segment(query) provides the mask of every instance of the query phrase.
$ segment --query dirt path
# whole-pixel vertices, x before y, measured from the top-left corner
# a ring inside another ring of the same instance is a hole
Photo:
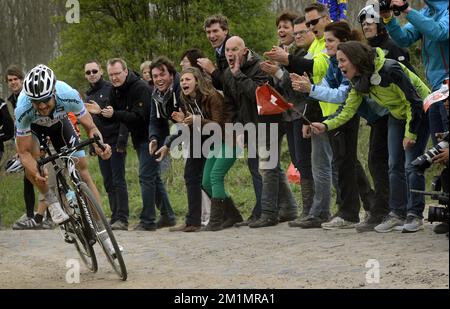
[[[286,223],[275,227],[260,229],[238,228],[216,233],[169,233],[167,229],[154,232],[117,232],[118,241],[125,247],[125,259],[129,272],[128,282],[118,281],[103,257],[101,251],[96,248],[100,266],[97,274],[91,274],[82,264],[79,284],[66,284],[66,260],[79,258],[73,246],[64,243],[58,231],[21,232],[13,231],[0,231],[0,288],[223,288],[449,288],[449,240],[443,235],[435,235],[428,224],[425,231],[414,234],[393,233],[382,235],[374,233],[358,234],[353,230],[341,231],[304,230],[289,228]],[[376,259],[380,265],[380,284],[366,283],[366,264],[369,259]]]

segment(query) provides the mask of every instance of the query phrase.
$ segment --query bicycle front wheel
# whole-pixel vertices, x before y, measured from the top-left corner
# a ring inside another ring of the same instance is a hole
[[[106,256],[108,261],[121,280],[125,281],[127,278],[127,272],[121,251],[109,224],[104,214],[102,209],[94,197],[91,191],[85,183],[80,184],[80,192],[82,196],[83,202],[85,202],[89,211],[90,211],[95,231],[96,237]]]
[[[83,263],[90,271],[94,273],[98,271],[98,266],[96,257],[95,252],[87,237],[87,233],[86,231],[89,227],[86,222],[82,220],[80,216],[71,215],[72,211],[73,211],[69,205],[68,207],[68,202],[66,198],[64,193],[60,190],[58,190],[59,197],[60,203],[63,207],[66,212],[70,215],[70,220],[61,226],[60,227],[64,234],[65,240],[69,243],[73,243]]]

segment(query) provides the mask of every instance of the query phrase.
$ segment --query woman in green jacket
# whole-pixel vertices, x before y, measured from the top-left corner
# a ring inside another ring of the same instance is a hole
[[[430,92],[427,86],[413,73],[400,63],[394,60],[386,59],[381,48],[373,49],[363,43],[351,41],[339,45],[337,55],[339,66],[342,72],[352,83],[352,88],[343,108],[322,123],[313,123],[312,128],[315,134],[320,134],[338,127],[342,125],[352,118],[363,101],[363,97],[369,97],[380,105],[388,109],[390,113],[388,127],[389,169],[390,190],[389,205],[391,212],[380,225],[374,229],[378,232],[389,232],[395,229],[400,229],[404,232],[415,232],[423,228],[423,214],[425,203],[423,196],[409,191],[412,189],[424,191],[425,187],[425,181],[423,173],[412,166],[411,162],[423,153],[427,144],[429,136],[428,122],[422,109],[423,101]]]

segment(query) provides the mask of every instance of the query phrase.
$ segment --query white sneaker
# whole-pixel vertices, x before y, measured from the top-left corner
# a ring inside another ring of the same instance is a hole
[[[383,221],[383,222],[375,227],[375,231],[379,233],[387,233],[395,230],[399,231],[400,229],[403,230],[403,228],[405,221],[391,214],[389,214]]]
[[[346,220],[338,216],[334,218],[329,222],[323,223],[322,222],[321,227],[326,230],[345,229],[351,229],[356,227],[357,223],[355,222],[346,221]]]
[[[48,207],[51,217],[54,223],[59,224],[61,224],[65,222],[69,219],[69,217],[60,206],[59,202],[55,202],[49,206]]]

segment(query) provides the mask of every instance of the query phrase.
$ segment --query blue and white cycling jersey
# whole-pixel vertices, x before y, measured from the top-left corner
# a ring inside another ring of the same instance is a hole
[[[16,124],[16,136],[27,136],[31,135],[31,124],[35,124],[41,126],[50,127],[59,122],[66,117],[69,112],[73,112],[77,118],[83,117],[87,112],[83,102],[78,92],[63,81],[57,81],[55,88],[55,98],[56,102],[55,107],[50,116],[40,116],[36,109],[33,108],[31,99],[26,96],[23,89],[18,98],[17,106],[15,110]]]

